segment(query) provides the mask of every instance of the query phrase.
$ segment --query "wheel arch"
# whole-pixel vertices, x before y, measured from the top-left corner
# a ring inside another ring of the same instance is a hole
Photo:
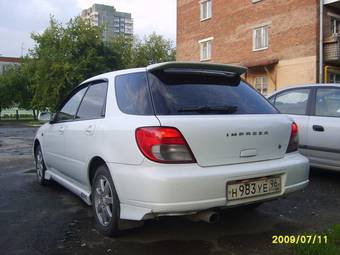
[[[41,144],[39,140],[39,139],[36,138],[34,141],[33,149],[33,153],[35,157],[36,150],[39,145],[41,148]]]
[[[108,166],[107,165],[105,161],[102,157],[98,156],[94,156],[90,161],[88,167],[88,179],[90,186],[92,186],[92,182],[96,171],[99,166],[104,165]]]

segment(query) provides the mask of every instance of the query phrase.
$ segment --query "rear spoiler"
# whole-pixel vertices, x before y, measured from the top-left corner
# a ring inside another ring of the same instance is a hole
[[[156,71],[175,72],[198,73],[223,73],[235,76],[240,76],[249,70],[245,67],[233,65],[217,64],[204,63],[194,62],[164,62],[164,63],[149,65],[146,70],[152,72]]]

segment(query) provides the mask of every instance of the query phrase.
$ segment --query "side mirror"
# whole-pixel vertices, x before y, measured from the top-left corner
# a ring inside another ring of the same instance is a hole
[[[41,112],[40,114],[39,112],[38,120],[43,123],[46,123],[52,120],[52,116],[51,113],[47,112]]]

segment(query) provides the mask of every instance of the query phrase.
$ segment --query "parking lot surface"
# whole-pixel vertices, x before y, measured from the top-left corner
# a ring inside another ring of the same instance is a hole
[[[120,238],[106,238],[99,234],[95,228],[92,209],[84,204],[79,198],[55,183],[45,187],[39,186],[36,179],[31,151],[31,147],[36,128],[21,126],[8,126],[0,124],[0,240],[1,254],[165,254],[271,254],[289,254],[293,250],[288,246],[272,245],[272,236],[286,234],[309,233],[316,231],[324,231],[334,224],[340,224],[340,174],[319,169],[312,169],[311,176],[311,182],[307,189],[290,195],[286,198],[266,203],[254,210],[239,208],[231,209],[223,212],[220,223],[212,225],[201,222],[192,222],[184,218],[176,217],[148,221],[141,227],[125,232]]]

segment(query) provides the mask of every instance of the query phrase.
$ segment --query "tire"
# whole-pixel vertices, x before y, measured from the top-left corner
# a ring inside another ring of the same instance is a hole
[[[38,182],[40,185],[44,185],[48,184],[48,182],[45,178],[46,166],[44,162],[43,156],[42,152],[41,147],[39,144],[35,150],[35,159],[36,173]]]
[[[106,236],[113,237],[119,235],[120,206],[119,198],[117,194],[110,174],[108,168],[104,165],[98,167],[94,176],[92,183],[92,194],[91,198],[97,227],[100,232]]]

